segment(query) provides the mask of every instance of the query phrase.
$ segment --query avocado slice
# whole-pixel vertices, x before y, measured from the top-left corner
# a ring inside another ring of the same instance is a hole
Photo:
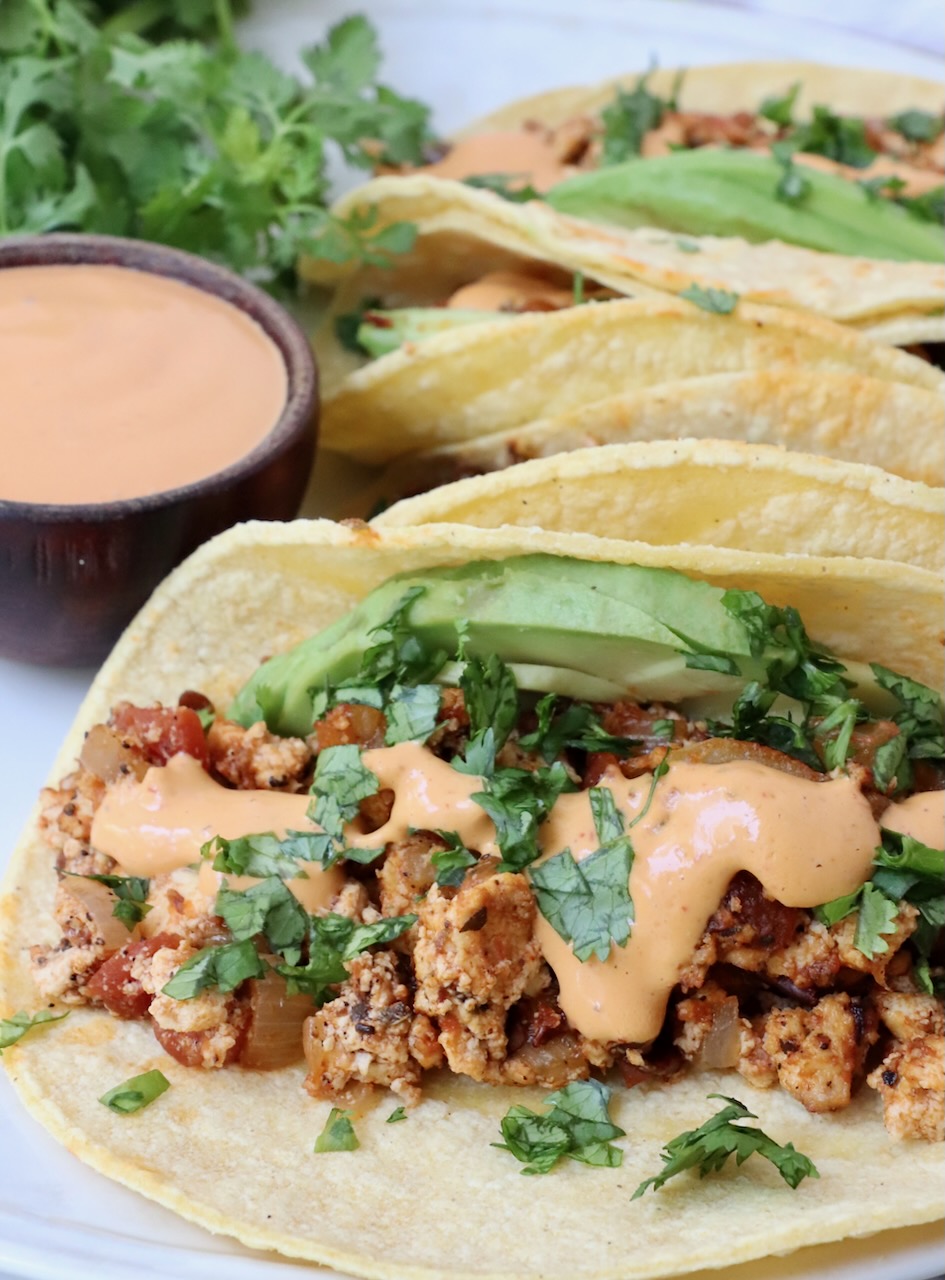
[[[702,148],[649,158],[631,160],[572,178],[554,187],[544,198],[558,212],[592,221],[630,228],[649,226],[692,235],[738,236],[754,243],[778,240],[822,251],[889,260],[943,261],[942,227],[923,220],[888,199],[872,197],[857,182],[799,165],[796,173],[803,184],[803,195],[791,203],[778,194],[786,169],[775,157],[742,151]]]
[[[362,652],[377,642],[370,632],[386,623],[411,588],[423,588],[409,607],[410,630],[427,650],[457,656],[459,622],[464,623],[469,654],[496,653],[514,669],[520,688],[600,701],[621,697],[678,702],[715,696],[732,702],[748,680],[760,677],[773,652],[753,657],[746,627],[723,607],[721,589],[670,570],[535,554],[498,561],[486,561],[399,575],[382,584],[329,628],[263,665],[239,693],[228,714],[247,726],[263,716],[271,730],[284,735],[305,735],[312,729],[314,692],[353,680],[360,669]],[[734,661],[738,674],[686,664],[696,652]],[[850,675],[864,687],[858,695],[873,703],[876,685],[867,669],[858,667]],[[450,660],[438,678],[455,681],[460,668]]]
[[[366,312],[356,331],[356,345],[373,358],[379,358],[396,350],[406,342],[419,342],[443,332],[479,323],[514,318],[514,313],[508,312],[441,307],[376,310]]]

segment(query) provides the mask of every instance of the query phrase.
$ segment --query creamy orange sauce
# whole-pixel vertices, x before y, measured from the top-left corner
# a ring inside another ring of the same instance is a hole
[[[277,421],[287,398],[287,377],[283,357],[265,331],[235,306],[177,280],[117,266],[84,264],[0,269],[0,396],[4,425],[4,456],[0,474],[0,499],[35,502],[77,503],[119,500],[165,491],[202,479],[238,461],[262,441]]]
[[[545,192],[571,174],[574,168],[563,165],[558,157],[552,137],[537,128],[479,134],[457,140],[444,158],[418,171],[432,176],[461,180],[471,177],[498,174],[520,182],[522,186],[529,184],[540,192]]]
[[[455,831],[469,848],[478,850],[482,855],[499,855],[494,824],[471,796],[483,790],[482,777],[461,773],[417,743],[402,743],[393,747],[363,751],[361,760],[379,779],[381,787],[395,791],[394,805],[387,823],[368,834],[345,833],[351,847],[372,848],[389,842],[403,840],[411,830],[440,830]]]
[[[537,304],[544,308],[565,308],[574,305],[573,290],[560,287],[549,282],[522,272],[508,271],[489,272],[476,281],[462,287],[451,296],[446,304],[448,308],[491,311],[506,310],[525,310]]]
[[[855,181],[871,180],[877,178],[898,178],[906,184],[899,194],[909,197],[919,196],[942,185],[943,175],[932,170],[922,169],[891,157],[879,155],[865,168],[856,168],[817,154],[798,152],[794,158],[797,163]]]
[[[910,836],[931,848],[938,850],[945,847],[945,791],[916,793],[902,802],[891,804],[881,816],[881,826],[887,830]]]
[[[141,782],[131,776],[109,787],[94,817],[91,834],[91,845],[116,859],[121,874],[152,877],[201,861],[200,847],[215,836],[233,839],[246,835],[271,832],[282,838],[289,830],[313,831],[319,829],[305,816],[311,797],[263,790],[230,790],[214,782],[194,757],[178,753],[163,767],[149,768]],[[287,880],[288,887],[310,911],[326,906],[344,884],[344,875],[337,866],[324,871],[318,863],[301,864],[308,878]],[[208,864],[200,886],[205,893],[214,891],[213,877],[217,875]],[[248,887],[255,878],[226,877],[232,888]]]
[[[769,895],[788,906],[811,907],[853,891],[868,878],[879,833],[868,802],[849,777],[816,783],[747,762],[715,765],[675,764],[658,783],[646,816],[628,831],[635,853],[629,884],[635,919],[627,946],[613,946],[606,961],[578,962],[570,948],[543,917],[538,916],[537,939],[560,984],[559,1002],[573,1027],[594,1040],[645,1043],[659,1033],[669,994],[735,874],[745,870],[757,877]],[[578,862],[599,848],[587,794],[561,796],[540,834],[546,857],[567,848]],[[627,779],[611,770],[604,779],[628,825],[646,804],[650,778]]]

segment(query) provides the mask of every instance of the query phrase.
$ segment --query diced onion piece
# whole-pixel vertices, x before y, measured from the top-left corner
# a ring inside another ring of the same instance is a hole
[[[66,892],[80,902],[91,918],[93,931],[103,939],[105,948],[110,951],[117,951],[128,943],[133,937],[124,923],[113,915],[116,898],[113,892],[100,882],[80,876],[69,876],[63,883]]]
[[[314,1011],[311,997],[303,994],[287,996],[285,979],[270,970],[262,979],[251,979],[249,983],[250,1001],[250,1020],[245,1042],[239,1061],[243,1067],[267,1070],[288,1066],[303,1057],[302,1029],[303,1021]]]
[[[711,738],[672,750],[669,757],[670,763],[685,762],[697,764],[722,764],[734,762],[748,762],[761,764],[774,769],[813,781],[822,780],[824,776],[811,768],[804,762],[770,747],[757,743],[727,738]]]
[[[731,1068],[737,1065],[740,1051],[740,1034],[738,1000],[734,996],[725,1000],[715,1008],[712,1023],[699,1052],[697,1060],[700,1069],[709,1070]]]
[[[104,782],[111,783],[124,776],[132,775],[139,779],[143,778],[148,766],[141,754],[125,744],[112,728],[105,724],[97,724],[90,729],[84,741],[79,759],[84,767]]]

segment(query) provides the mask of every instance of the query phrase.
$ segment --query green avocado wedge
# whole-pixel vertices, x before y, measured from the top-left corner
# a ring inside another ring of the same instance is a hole
[[[774,157],[743,151],[704,148],[625,162],[569,179],[549,190],[544,199],[559,212],[594,222],[630,228],[650,226],[690,235],[738,236],[754,243],[777,240],[826,252],[879,259],[941,262],[945,256],[942,227],[918,217],[888,199],[872,194],[854,181],[799,165],[792,171],[802,194],[780,199],[778,193],[785,177],[785,166]]]
[[[363,655],[391,635],[385,624],[400,611],[401,634],[409,633],[420,654],[429,656],[429,668],[420,678],[455,679],[461,635],[467,655],[497,655],[513,668],[520,689],[600,701],[626,696],[643,701],[679,702],[721,697],[731,704],[748,681],[761,677],[777,651],[755,652],[747,626],[724,607],[722,590],[673,571],[536,554],[397,576],[380,585],[334,625],[264,664],[237,696],[228,714],[246,726],[262,718],[276,734],[305,736],[312,730],[314,694],[358,679]],[[889,704],[867,669],[849,667],[858,695],[869,704]]]

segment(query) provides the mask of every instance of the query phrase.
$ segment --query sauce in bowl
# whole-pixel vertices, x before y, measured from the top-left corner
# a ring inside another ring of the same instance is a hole
[[[0,468],[0,500],[56,504],[112,502],[172,490],[215,474],[249,454],[272,431],[287,401],[288,381],[284,357],[262,327],[233,304],[177,279],[127,267],[92,263],[9,267],[0,271],[0,408],[2,415],[3,464]]]

